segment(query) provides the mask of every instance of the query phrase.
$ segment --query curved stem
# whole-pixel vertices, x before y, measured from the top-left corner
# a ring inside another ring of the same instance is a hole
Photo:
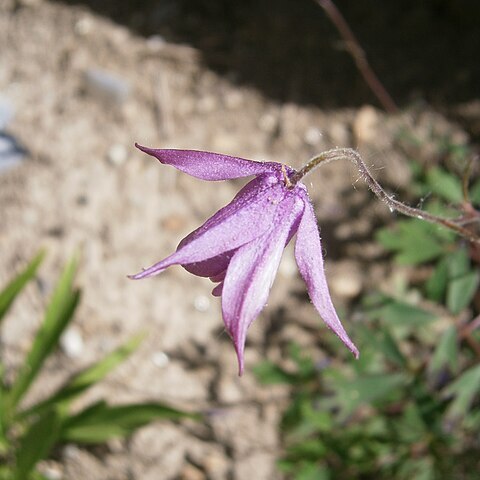
[[[392,113],[398,112],[398,108],[394,101],[373,70],[368,62],[367,57],[359,42],[342,14],[331,0],[315,0],[317,4],[321,6],[337,29],[341,36],[345,40],[345,45],[350,54],[353,58],[358,69],[369,87],[387,112]]]
[[[461,226],[457,220],[440,217],[410,206],[404,204],[396,199],[385,191],[371,174],[361,156],[356,150],[349,148],[336,148],[324,152],[313,158],[300,170],[294,173],[290,178],[291,185],[294,185],[302,178],[314,169],[319,165],[335,160],[343,159],[347,159],[353,162],[359,171],[362,178],[367,184],[372,192],[382,201],[387,204],[391,211],[395,210],[405,215],[441,225],[455,231],[455,232],[473,242],[480,244],[480,237],[473,232]]]

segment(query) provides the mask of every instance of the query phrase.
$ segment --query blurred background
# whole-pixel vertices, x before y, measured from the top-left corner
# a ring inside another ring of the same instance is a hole
[[[358,148],[380,182],[399,199],[447,215],[478,209],[480,198],[478,143],[480,136],[480,65],[478,55],[480,4],[465,0],[438,0],[391,2],[340,0],[336,3],[357,36],[372,66],[399,108],[397,113],[385,113],[349,55],[345,43],[322,9],[312,0],[206,0],[86,1],[0,0],[0,285],[5,285],[43,247],[47,259],[2,323],[0,346],[6,386],[12,383],[39,327],[44,309],[63,264],[76,252],[80,255],[77,283],[84,293],[75,315],[25,399],[26,405],[46,397],[68,378],[141,331],[148,334],[138,349],[116,371],[86,393],[77,408],[103,398],[115,403],[158,401],[205,415],[199,422],[153,422],[124,439],[113,438],[101,446],[63,442],[39,464],[45,479],[217,479],[478,478],[480,372],[478,268],[480,252],[467,242],[434,227],[400,219],[372,196],[352,166],[340,162],[322,167],[306,181],[320,224],[331,293],[346,328],[362,349],[362,361],[355,362],[325,327],[309,302],[289,245],[266,308],[248,333],[245,376],[238,379],[235,352],[223,328],[219,300],[210,296],[211,284],[176,267],[151,280],[132,282],[125,277],[167,256],[186,235],[231,199],[245,181],[209,184],[164,167],[134,149],[134,141],[151,147],[208,150],[259,160],[273,160],[299,167],[315,154],[335,146]]]

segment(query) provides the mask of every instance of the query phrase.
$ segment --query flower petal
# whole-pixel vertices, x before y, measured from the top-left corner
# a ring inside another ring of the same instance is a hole
[[[337,315],[331,299],[325,275],[320,238],[316,217],[311,203],[306,192],[301,195],[305,203],[304,211],[298,228],[295,249],[295,254],[298,267],[301,274],[306,284],[310,298],[326,324],[335,333],[358,359],[359,354],[358,350],[349,337],[343,327]]]
[[[267,298],[279,265],[282,253],[285,247],[291,226],[301,213],[303,205],[291,194],[280,204],[271,229],[268,233],[240,247],[233,256],[228,267],[222,290],[222,306],[223,316],[226,328],[234,342],[239,364],[239,374],[243,374],[244,364],[243,355],[247,329],[266,304]]]
[[[203,277],[216,277],[227,269],[229,263],[235,251],[228,251],[212,258],[203,261],[187,264],[182,265],[187,271],[195,275]]]
[[[249,183],[232,202],[214,215],[201,227],[184,239],[183,243],[177,251],[168,257],[136,275],[129,277],[133,279],[140,279],[158,274],[168,267],[175,264],[187,265],[192,269],[196,269],[192,264],[210,259],[214,259],[222,254],[238,248],[260,236],[270,228],[278,205],[283,199],[286,193],[284,186],[280,183],[273,183],[267,178],[258,178]],[[198,268],[200,273],[211,273],[207,268],[218,266],[205,263]]]
[[[274,162],[258,162],[241,158],[210,152],[191,150],[163,149],[155,149],[143,146],[136,143],[135,146],[142,151],[158,159],[161,163],[171,165],[180,170],[192,176],[202,179],[212,181],[223,180],[243,177],[276,171],[280,170],[281,164]]]
[[[212,295],[216,297],[220,297],[222,295],[224,283],[222,281],[212,289]]]

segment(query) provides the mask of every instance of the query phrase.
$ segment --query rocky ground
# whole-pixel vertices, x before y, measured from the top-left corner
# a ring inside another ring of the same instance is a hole
[[[253,87],[238,84],[232,76],[216,73],[203,64],[201,52],[190,45],[170,42],[159,36],[143,37],[83,7],[37,0],[18,2],[0,0],[0,106],[11,114],[2,127],[28,152],[15,167],[0,169],[0,283],[4,283],[42,246],[49,252],[38,281],[14,307],[2,330],[1,353],[11,375],[19,364],[41,319],[41,312],[62,264],[76,251],[82,252],[78,283],[85,291],[79,312],[54,358],[49,362],[29,398],[40,398],[73,372],[95,360],[140,330],[149,336],[135,355],[84,399],[85,403],[103,396],[118,402],[153,399],[191,410],[207,411],[206,423],[156,423],[142,429],[127,441],[111,442],[106,449],[84,449],[70,444],[42,467],[52,478],[79,479],[211,479],[280,479],[274,464],[281,450],[278,423],[287,393],[283,388],[259,387],[250,369],[263,358],[282,360],[289,341],[296,341],[321,359],[322,336],[329,335],[307,299],[290,248],[286,251],[268,306],[250,330],[246,351],[246,374],[239,379],[233,347],[223,329],[218,299],[210,296],[211,284],[176,267],[153,279],[133,283],[125,277],[171,253],[181,238],[229,201],[244,182],[234,181],[211,184],[185,176],[159,164],[134,149],[134,141],[152,146],[211,150],[261,160],[276,160],[298,167],[317,152],[336,146],[358,146],[379,179],[390,189],[400,194],[410,181],[407,158],[415,153],[425,161],[437,158],[440,140],[447,137],[460,144],[468,141],[468,135],[460,127],[424,104],[417,104],[396,116],[387,116],[372,106],[323,110],[317,106],[273,100]],[[351,165],[340,163],[325,166],[309,178],[309,188],[322,230],[330,287],[346,325],[353,321],[354,299],[381,284],[387,289],[392,277],[382,249],[371,239],[374,229],[393,220],[387,208],[373,200]],[[456,115],[478,127],[478,105],[471,103],[456,107]],[[398,148],[406,132],[414,132],[418,142],[408,150]]]

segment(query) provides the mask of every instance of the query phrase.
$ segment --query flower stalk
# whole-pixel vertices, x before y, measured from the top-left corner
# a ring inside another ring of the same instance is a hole
[[[372,175],[358,151],[350,148],[335,148],[321,153],[313,158],[302,168],[291,176],[290,182],[294,185],[313,170],[319,166],[335,160],[346,159],[352,161],[360,172],[361,178],[365,181],[372,192],[393,211],[397,211],[405,215],[440,225],[450,229],[462,236],[471,242],[480,244],[480,236],[471,230],[464,227],[465,221],[466,220],[463,216],[456,219],[450,219],[431,214],[431,213],[409,206],[397,200],[391,195],[386,192]],[[472,223],[480,221],[480,216],[475,219],[469,218],[467,223]]]

